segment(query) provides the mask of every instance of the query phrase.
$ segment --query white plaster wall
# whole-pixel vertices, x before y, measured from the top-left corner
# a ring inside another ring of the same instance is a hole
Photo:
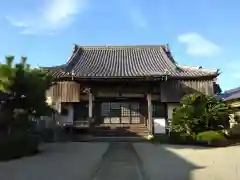
[[[167,114],[168,112],[167,116],[168,114],[168,119],[172,119],[173,111],[173,110],[181,104],[177,103],[168,103],[167,106]]]
[[[154,124],[154,128],[155,134],[165,134],[166,132],[166,125],[167,125],[166,123],[167,119],[163,118],[153,118]],[[180,105],[178,104],[180,103],[168,103],[167,106],[167,112],[168,120],[171,120],[172,118],[173,110]]]
[[[60,123],[61,124],[73,124],[73,105],[71,104],[67,104],[63,106],[68,109],[68,115],[64,116],[58,113],[55,115],[56,121]]]
[[[154,133],[157,134],[165,134],[166,132],[166,119],[164,118],[153,118],[154,124]]]

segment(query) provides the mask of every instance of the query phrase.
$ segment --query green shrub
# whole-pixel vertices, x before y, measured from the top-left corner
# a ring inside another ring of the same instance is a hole
[[[172,128],[176,131],[184,132],[188,134],[197,133],[195,134],[205,131],[211,131],[222,130],[228,128],[228,119],[229,115],[234,111],[227,103],[221,100],[217,100],[216,98],[199,93],[194,93],[192,94],[187,94],[181,99],[180,106],[176,108],[173,114],[172,122]]]
[[[183,132],[176,132],[172,131],[174,132],[170,132],[169,137],[169,141],[170,143],[185,144],[190,144],[194,141],[194,137],[193,135],[189,135]]]
[[[38,149],[39,139],[39,137],[28,132],[15,132],[7,137],[4,142],[3,141],[0,145],[0,160],[7,160],[11,159],[18,158],[36,153]]]
[[[152,140],[153,143],[156,143],[154,142],[158,143],[165,144],[169,142],[169,136],[166,134],[161,134],[159,135],[155,135],[153,139]]]
[[[214,131],[204,131],[206,132],[202,132],[198,134],[197,135],[196,137],[197,141],[206,142],[209,144],[211,144],[217,141],[225,141],[227,140],[225,136],[222,134],[218,132]]]

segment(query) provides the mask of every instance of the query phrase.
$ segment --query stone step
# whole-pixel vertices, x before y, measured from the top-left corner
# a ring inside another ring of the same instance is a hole
[[[107,137],[109,136],[97,136],[99,137],[94,136],[92,137],[83,137],[76,139],[72,140],[76,142],[151,142],[146,138],[148,137],[132,137],[116,136]]]
[[[148,130],[146,129],[129,129],[125,130],[121,129],[113,130],[112,129],[108,130],[104,130],[96,129],[98,130],[94,130],[93,133],[96,134],[148,134]]]
[[[115,129],[113,130],[124,129],[122,130],[126,129],[124,130],[133,129],[131,130],[140,129],[147,129],[147,127],[145,126],[134,126],[122,127],[114,126],[110,126],[108,127],[95,127],[95,129],[107,129],[105,130],[110,129]]]
[[[141,133],[129,134],[125,133],[127,134],[122,133],[116,134],[118,133],[96,133],[93,135],[97,137],[102,136],[111,137],[111,136],[115,137],[113,136],[120,137],[120,136],[127,137],[143,137],[149,135],[146,133]]]
[[[142,131],[149,130],[147,128],[94,128],[95,131]]]
[[[143,125],[127,125],[129,126],[125,125],[124,126],[116,125],[110,125],[108,126],[96,126],[95,129],[147,129],[147,127]]]

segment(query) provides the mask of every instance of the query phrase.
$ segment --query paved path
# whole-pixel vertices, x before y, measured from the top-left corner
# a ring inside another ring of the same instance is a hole
[[[142,164],[131,143],[111,143],[111,144],[103,157],[103,161],[100,165],[99,169],[94,176],[93,180],[143,180],[145,179],[144,175],[144,171],[142,168]]]

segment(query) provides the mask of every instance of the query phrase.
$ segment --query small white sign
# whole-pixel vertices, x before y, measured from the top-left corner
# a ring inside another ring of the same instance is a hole
[[[157,134],[165,134],[166,132],[166,128],[165,130],[166,126],[166,120],[163,118],[155,118],[153,119],[154,121],[154,133]]]

